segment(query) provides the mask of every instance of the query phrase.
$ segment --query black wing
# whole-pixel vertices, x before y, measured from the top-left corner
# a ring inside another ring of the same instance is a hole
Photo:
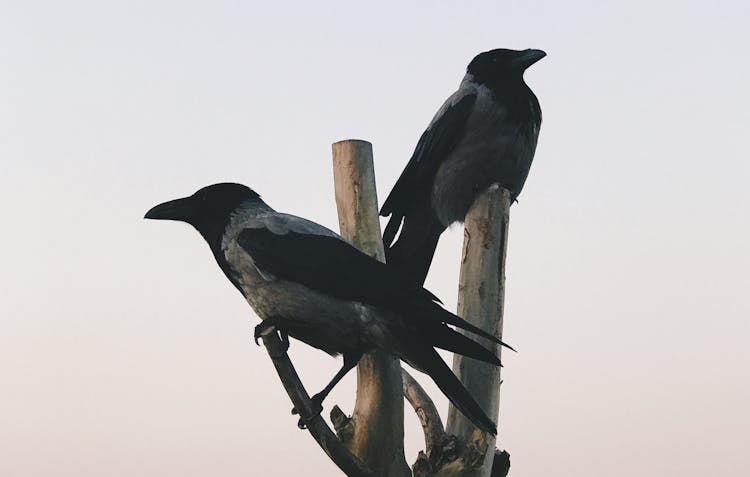
[[[243,229],[236,242],[249,254],[259,268],[284,279],[302,284],[310,288],[341,299],[363,302],[406,314],[405,318],[413,320],[424,320],[433,324],[436,320],[456,326],[504,345],[500,340],[437,305],[438,298],[400,271],[379,261],[360,251],[348,243],[335,237],[289,232],[285,234],[276,234],[267,229]]]
[[[312,289],[346,300],[352,300],[390,308],[405,301],[422,300],[429,302],[440,301],[435,296],[401,273],[360,251],[348,243],[335,237],[291,232],[284,234],[276,234],[266,229],[245,229],[239,235],[237,240],[240,246],[250,254],[258,267],[284,279],[300,283]]]
[[[384,216],[393,215],[386,228],[383,239],[386,246],[390,246],[394,239],[403,218],[414,204],[426,202],[423,196],[429,197],[434,177],[445,156],[455,147],[464,133],[466,122],[472,111],[477,98],[476,92],[464,96],[458,101],[446,109],[423,133],[410,160],[381,208],[380,215]]]

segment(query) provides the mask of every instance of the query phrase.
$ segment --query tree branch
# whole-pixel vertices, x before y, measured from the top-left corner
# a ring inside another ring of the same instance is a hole
[[[433,402],[418,382],[404,369],[402,369],[403,391],[403,395],[414,409],[420,420],[424,432],[425,440],[425,453],[429,456],[434,448],[441,445],[447,437],[439,414]]]
[[[274,331],[262,336],[263,342],[284,387],[294,406],[298,410],[301,417],[308,418],[314,413],[310,398],[301,381],[277,333]],[[319,414],[306,422],[308,431],[335,464],[349,477],[375,477],[375,474],[362,464],[337,438]]]

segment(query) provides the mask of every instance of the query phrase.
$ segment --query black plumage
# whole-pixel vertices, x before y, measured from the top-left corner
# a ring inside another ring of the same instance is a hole
[[[202,189],[192,196],[156,206],[146,214],[146,218],[178,220],[192,224],[205,238],[223,270],[263,320],[259,330],[271,325],[283,333],[333,355],[342,354],[345,364],[332,380],[313,400],[319,404],[336,384],[358,361],[364,353],[378,348],[389,352],[429,375],[455,405],[483,430],[494,433],[495,426],[435,351],[435,346],[500,366],[500,360],[490,351],[446,325],[453,325],[501,344],[499,339],[477,328],[441,307],[436,297],[405,274],[362,253],[332,231],[308,220],[274,211],[251,190],[237,184],[218,184]]]
[[[411,318],[432,321],[436,319],[463,329],[485,338],[503,344],[497,338],[442,308],[436,303],[442,303],[437,297],[402,273],[362,252],[339,238],[328,236],[290,232],[282,235],[275,234],[267,229],[244,229],[236,240],[252,257],[258,267],[280,277],[309,287],[340,299],[357,301],[379,306],[392,311],[402,311],[406,308],[412,312]]]
[[[454,222],[462,222],[470,206],[481,192],[496,183],[510,190],[514,201],[521,192],[533,159],[542,118],[538,99],[522,79],[525,69],[546,55],[541,50],[516,50],[497,49],[482,53],[473,59],[458,90],[446,100],[418,141],[413,155],[382,206],[381,215],[390,217],[383,236],[387,262],[403,270],[420,283],[424,282],[440,236],[445,229]]]

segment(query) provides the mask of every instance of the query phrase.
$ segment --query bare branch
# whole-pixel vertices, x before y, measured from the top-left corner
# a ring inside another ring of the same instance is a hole
[[[313,407],[309,396],[301,382],[297,373],[286,352],[285,347],[275,331],[262,336],[263,342],[284,387],[294,406],[299,412],[300,416],[307,418],[313,414]],[[306,422],[307,429],[320,446],[337,466],[349,477],[375,477],[375,475],[356,458],[337,438],[320,415],[316,415]]]
[[[425,439],[425,452],[427,456],[431,455],[432,451],[436,446],[440,446],[445,441],[446,436],[441,418],[433,402],[418,382],[404,369],[402,369],[403,391],[404,396],[417,413],[423,428]]]

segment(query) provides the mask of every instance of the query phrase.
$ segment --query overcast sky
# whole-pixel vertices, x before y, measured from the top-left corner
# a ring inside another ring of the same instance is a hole
[[[265,352],[250,341],[257,318],[221,273],[201,237],[184,224],[147,222],[141,218],[148,207],[220,180],[240,181],[258,190],[271,206],[337,228],[329,144],[342,138],[364,138],[374,143],[379,196],[385,198],[434,112],[458,84],[471,57],[494,47],[541,48],[549,54],[525,75],[542,104],[544,118],[536,157],[525,189],[511,212],[505,337],[520,353],[505,355],[499,444],[511,453],[513,476],[736,476],[746,472],[750,404],[750,301],[750,174],[746,141],[750,125],[749,3],[745,1],[391,2],[330,2],[40,1],[0,2],[0,290],[0,476],[160,476],[337,475],[335,469],[307,433],[298,430],[287,399]],[[427,285],[454,310],[462,230],[455,226],[441,242]],[[341,363],[294,341],[291,354],[308,389],[318,391]],[[417,418],[407,409],[407,451],[410,464],[423,445]],[[354,385],[353,372],[326,402],[352,411]],[[448,403],[427,380],[423,380],[444,413]]]

